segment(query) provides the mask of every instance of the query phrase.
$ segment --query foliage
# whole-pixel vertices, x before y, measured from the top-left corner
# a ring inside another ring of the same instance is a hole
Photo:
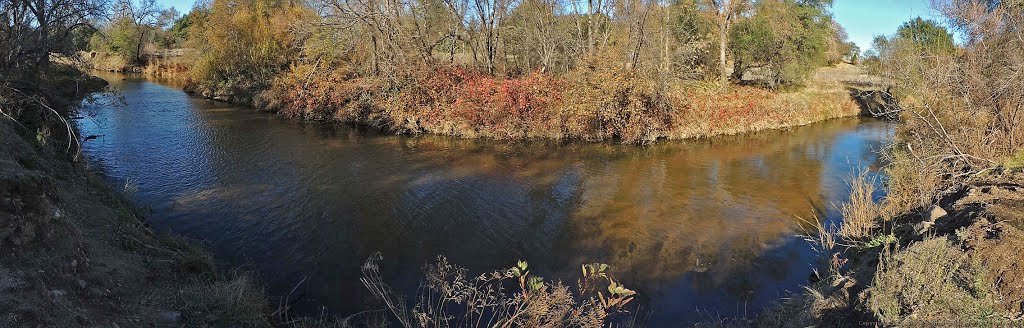
[[[918,17],[902,24],[897,30],[896,37],[908,40],[913,44],[925,51],[936,53],[946,53],[952,51],[954,47],[952,36],[946,29],[933,20],[925,20],[920,17]]]
[[[826,63],[827,42],[835,31],[831,19],[821,6],[803,5],[791,0],[764,0],[757,3],[752,17],[737,24],[730,36],[730,42],[734,58],[734,79],[741,80],[745,74],[761,75],[761,79],[771,86],[800,83],[807,78],[812,70]],[[835,50],[836,57],[848,51]]]
[[[1024,76],[1014,68],[1024,64],[1024,42],[1017,35],[1024,23],[1022,9],[1016,7],[990,6],[975,1],[946,3],[941,8],[952,22],[963,22],[956,26],[968,37],[964,48],[958,51],[942,50],[950,45],[948,33],[928,21],[915,20],[904,25],[903,32],[892,38],[876,41],[880,49],[880,72],[894,83],[894,91],[899,96],[906,124],[901,127],[897,143],[890,155],[893,159],[908,162],[896,165],[907,168],[894,182],[906,185],[906,193],[930,198],[942,190],[969,181],[975,174],[997,166],[1022,148],[1021,142],[1024,138],[1024,102]],[[913,186],[928,186],[927,190],[914,190]],[[911,179],[919,182],[902,182]]]
[[[189,31],[195,21],[200,21],[205,18],[203,15],[206,11],[192,11],[176,19],[173,23],[171,27],[168,31],[168,38],[174,42],[173,45],[183,44],[189,37]]]
[[[189,47],[196,49],[196,57],[190,71],[191,81],[201,88],[229,92],[246,98],[267,88],[276,73],[286,68],[298,53],[296,47],[301,41],[301,35],[292,34],[292,26],[310,15],[307,9],[291,1],[267,0],[214,0],[206,7],[200,7],[196,9],[206,19],[189,26]]]
[[[103,50],[112,52],[130,60],[140,57],[139,36],[139,28],[130,18],[122,17],[112,22],[109,26],[104,29],[103,34],[107,34],[105,40],[101,34],[94,35],[93,48],[97,50]]]
[[[144,64],[145,46],[154,42],[161,44],[163,37],[162,23],[172,17],[177,15],[173,8],[165,10],[158,6],[154,0],[120,0],[115,3],[115,11],[112,19],[101,26],[97,33],[93,34],[89,42],[90,49],[94,51],[107,51],[118,55],[124,60],[136,64]]]
[[[390,82],[374,76],[364,77],[356,73],[358,69],[342,64],[321,64],[317,65],[296,65],[275,79],[270,89],[257,97],[259,106],[290,117],[358,123],[402,133],[430,133],[469,137],[484,137],[500,139],[548,138],[553,139],[615,140],[633,144],[650,142],[662,138],[689,138],[776,128],[856,113],[858,109],[844,91],[784,93],[776,93],[753,87],[734,88],[725,94],[693,86],[680,86],[664,89],[629,69],[604,67],[574,71],[560,77],[538,72],[512,78],[496,78],[479,69],[442,65],[408,72]]]
[[[0,5],[0,17],[4,18],[0,24],[0,67],[0,82],[21,79],[29,81],[36,80],[49,65],[51,53],[70,55],[79,50],[76,46],[80,46],[82,42],[72,42],[82,40],[87,32],[80,30],[88,29],[92,20],[99,18],[105,11],[105,2],[100,0],[4,0]]]

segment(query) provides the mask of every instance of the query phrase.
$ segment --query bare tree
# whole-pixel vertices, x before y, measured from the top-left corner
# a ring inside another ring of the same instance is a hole
[[[2,0],[0,4],[0,44],[4,45],[0,50],[0,72],[4,79],[24,77],[18,75],[38,73],[39,68],[48,64],[50,52],[71,53],[69,40],[73,33],[79,29],[91,27],[93,21],[104,14],[107,7],[105,0]]]
[[[726,56],[728,43],[728,34],[735,21],[739,16],[741,11],[749,0],[711,0],[712,4],[715,8],[718,28],[719,44],[719,75],[720,85],[723,87],[727,85],[728,69]]]

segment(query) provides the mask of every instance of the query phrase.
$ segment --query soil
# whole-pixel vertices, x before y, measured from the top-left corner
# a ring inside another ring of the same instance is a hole
[[[991,182],[972,187],[966,195],[954,204],[952,208],[978,214],[979,219],[959,234],[965,235],[963,246],[969,256],[979,261],[986,275],[986,281],[993,282],[995,290],[999,298],[998,303],[1011,318],[1021,318],[1024,314],[1024,248],[1024,185],[1016,183],[1024,180],[1016,177],[1002,182]],[[972,210],[981,208],[981,211]]]

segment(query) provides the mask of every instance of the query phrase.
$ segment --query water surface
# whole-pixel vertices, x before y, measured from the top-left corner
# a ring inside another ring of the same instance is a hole
[[[91,164],[99,166],[115,184],[131,184],[135,201],[150,209],[148,217],[154,227],[204,241],[220,260],[260,273],[273,295],[284,296],[301,280],[306,280],[293,295],[300,313],[326,312],[345,316],[365,309],[368,294],[358,281],[360,264],[375,252],[383,253],[385,277],[399,291],[412,295],[419,281],[419,267],[441,254],[475,272],[510,267],[518,260],[527,260],[534,272],[548,278],[575,281],[581,263],[601,262],[611,264],[615,276],[640,293],[652,326],[751,313],[806,283],[817,253],[796,236],[819,209],[829,221],[837,219],[834,206],[847,197],[850,173],[877,161],[873,152],[892,137],[893,125],[876,120],[841,119],[788,130],[639,147],[604,143],[509,142],[428,136],[411,137],[372,133],[342,126],[298,123],[216,102],[190,98],[175,86],[116,75],[104,75],[123,97],[123,102],[108,98],[84,107],[87,118],[79,120],[83,135],[99,135],[83,147]]]

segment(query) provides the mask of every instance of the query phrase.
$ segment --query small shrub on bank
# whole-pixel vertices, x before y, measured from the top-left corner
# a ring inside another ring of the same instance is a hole
[[[404,80],[393,100],[388,102],[388,111],[398,116],[396,121],[404,123],[399,128],[415,132],[426,132],[468,137],[482,136],[503,139],[521,139],[529,137],[560,138],[556,110],[561,100],[560,81],[550,76],[536,72],[515,78],[498,78],[477,70],[459,67],[441,67],[414,71]]]
[[[380,276],[380,254],[376,254],[364,264],[362,282],[384,306],[389,318],[395,320],[399,326],[408,327],[603,327],[607,324],[624,325],[631,323],[634,292],[621,285],[608,274],[608,265],[596,263],[581,265],[582,275],[573,287],[559,282],[551,282],[530,273],[528,263],[521,261],[509,269],[486,272],[477,276],[470,276],[468,270],[450,263],[443,257],[438,257],[437,262],[423,266],[424,278],[413,308],[409,308],[404,298],[390,289]]]
[[[372,97],[382,91],[381,83],[377,79],[360,78],[349,68],[344,66],[321,71],[314,65],[294,65],[290,71],[277,77],[269,90],[262,93],[258,100],[264,108],[277,112],[288,118],[316,120],[328,120],[336,117],[342,120],[353,121],[365,121],[370,119],[373,106]]]
[[[870,291],[867,304],[885,325],[907,325],[916,322],[927,323],[959,324],[969,326],[992,325],[1002,318],[996,315],[996,305],[992,296],[988,294],[990,285],[982,279],[981,267],[969,259],[964,252],[944,238],[932,238],[916,244],[890,257],[884,257]]]

